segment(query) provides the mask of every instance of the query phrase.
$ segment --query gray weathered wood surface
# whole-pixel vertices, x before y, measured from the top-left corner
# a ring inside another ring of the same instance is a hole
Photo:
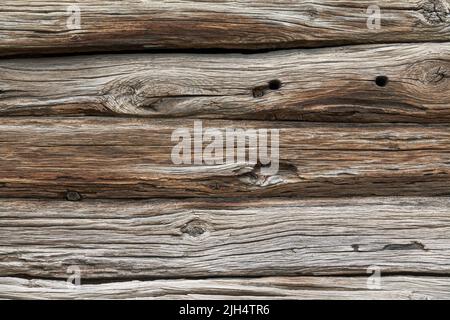
[[[322,0],[300,1],[189,0],[59,1],[35,0],[5,0],[0,3],[0,215],[0,299],[23,298],[57,298],[74,299],[103,298],[196,299],[202,298],[303,299],[450,299],[450,174],[450,0]],[[192,130],[195,119],[204,119],[204,128],[280,129],[280,172],[263,175],[261,166],[242,162],[220,165],[173,165],[171,133],[182,126]],[[80,267],[83,286],[74,289],[66,286],[69,267]],[[381,288],[374,290],[367,286],[368,267],[381,268]],[[370,5],[381,8],[381,28],[370,29]],[[67,24],[74,4],[80,8],[80,28]]]
[[[226,54],[159,54],[103,55],[39,59],[16,59],[0,61],[0,116],[27,115],[116,115],[158,117],[188,117],[205,118],[350,122],[450,122],[450,43],[357,46],[289,51],[248,55]],[[381,87],[376,84],[376,79],[383,76],[388,78],[387,86]],[[281,81],[281,86],[278,90],[276,85],[269,88],[270,81]]]
[[[259,0],[255,1],[237,0],[232,1],[152,0],[127,0],[123,1],[85,0],[75,1],[3,0],[0,5],[1,18],[0,33],[0,54],[7,55],[22,53],[47,53],[101,50],[105,51],[158,48],[169,49],[204,48],[248,49],[325,46],[347,44],[434,41],[450,40],[449,23],[449,2],[445,0],[380,0],[376,1],[326,0],[302,1],[287,0],[279,1]],[[367,9],[372,5],[378,5],[381,10],[381,28],[373,29],[367,27],[371,12]],[[67,24],[70,14],[69,6],[77,4],[81,12],[80,28]]]
[[[392,198],[297,200],[265,199],[251,201],[213,200],[198,200],[108,201],[65,202],[30,200],[0,200],[0,275],[5,276],[19,276],[66,279],[68,266],[79,266],[82,279],[128,279],[157,278],[307,275],[366,275],[367,267],[378,266],[383,274],[410,274],[445,275],[450,272],[450,240],[448,236],[450,229],[450,200],[446,198]]]
[[[116,282],[97,284],[82,284],[78,287],[72,287],[64,281],[35,279],[31,280],[5,277],[0,277],[0,299],[178,299],[224,299],[228,300],[239,299],[263,299],[267,300],[278,299],[389,299],[403,300],[412,299],[450,299],[450,282],[448,278],[437,277],[387,276],[382,278],[381,288],[375,289],[367,286],[367,277],[273,277],[251,278],[201,279],[192,280],[186,279]]]
[[[205,121],[202,128],[217,128],[222,132],[227,128],[257,129],[266,128],[279,130],[279,172],[265,175],[258,163],[240,162],[206,165],[188,164],[174,165],[171,156],[172,149],[179,141],[171,142],[172,131],[181,127],[180,121],[174,120],[128,119],[118,118],[18,118],[0,118],[0,197],[35,197],[64,199],[67,190],[79,192],[83,198],[127,198],[212,196],[217,197],[278,196],[321,197],[358,195],[362,196],[383,195],[450,195],[450,129],[444,125],[411,125],[373,124],[369,125],[321,124],[286,122]],[[194,120],[184,120],[182,126],[194,131]]]

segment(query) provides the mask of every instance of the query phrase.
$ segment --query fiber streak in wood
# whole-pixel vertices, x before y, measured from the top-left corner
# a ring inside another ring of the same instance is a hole
[[[5,276],[19,276],[66,279],[68,266],[79,266],[82,279],[130,279],[237,276],[327,275],[359,274],[365,276],[369,266],[378,266],[384,275],[396,273],[439,274],[449,274],[450,270],[450,200],[446,198],[388,198],[297,200],[264,199],[251,201],[207,200],[101,201],[65,202],[30,200],[26,201],[0,200],[0,275]],[[448,280],[442,279],[442,286],[447,286]]]

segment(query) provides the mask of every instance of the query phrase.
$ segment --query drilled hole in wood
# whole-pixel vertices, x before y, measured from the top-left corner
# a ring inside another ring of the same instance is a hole
[[[270,90],[278,90],[280,89],[282,85],[281,81],[276,79],[277,80],[273,80],[269,81],[268,86]]]
[[[376,85],[380,87],[385,87],[388,83],[389,80],[388,77],[384,76],[377,76],[375,80]]]

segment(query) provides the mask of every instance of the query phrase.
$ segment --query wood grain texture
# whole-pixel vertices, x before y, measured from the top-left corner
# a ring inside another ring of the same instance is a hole
[[[277,277],[185,280],[164,280],[117,282],[97,284],[87,284],[74,288],[68,287],[66,281],[12,278],[0,277],[0,299],[165,299],[185,300],[208,299],[250,299],[254,300],[263,299],[331,299],[335,300],[352,299],[364,299],[368,300],[385,299],[401,300],[412,299],[416,300],[431,299],[450,299],[450,282],[449,278],[434,277],[388,276],[382,278],[380,289],[373,290],[367,289],[367,277]]]
[[[347,122],[407,122],[450,123],[450,43],[445,43],[371,46],[355,46],[325,49],[299,50],[250,55],[222,54],[163,54],[107,55],[38,59],[0,60],[0,116],[17,115],[117,115],[159,117],[183,117],[270,120],[289,120]],[[388,77],[387,85],[383,87],[377,86],[375,79],[380,76]],[[275,80],[281,81],[281,88],[275,91],[277,82],[269,89],[269,83]]]
[[[0,29],[0,54],[73,52],[99,50],[136,50],[152,48],[172,48],[176,49],[199,48],[249,49],[324,46],[350,44],[433,41],[450,40],[449,21],[449,0],[380,0],[376,1],[328,0],[298,1],[291,0],[273,1],[266,0],[250,1],[241,0],[201,1],[178,0],[174,1],[160,0],[127,0],[123,1],[83,0],[78,1],[4,0],[0,6],[2,22]],[[381,10],[381,29],[369,29],[367,23],[370,16],[366,11],[370,5],[378,5]],[[81,22],[79,30],[67,25],[69,16],[68,7],[75,4],[79,6],[81,13]]]
[[[153,278],[216,277],[307,275],[367,275],[367,267],[378,266],[384,275],[401,274],[448,275],[450,271],[450,241],[449,237],[450,203],[449,198],[354,198],[311,200],[293,200],[267,199],[254,201],[210,200],[101,201],[67,202],[32,200],[24,201],[0,200],[0,275],[5,276],[67,279],[69,266],[80,267],[82,279],[128,279],[139,280]]]
[[[401,299],[450,299],[450,127],[450,0],[313,0],[309,1],[181,0],[61,0],[4,0],[0,5],[0,122],[0,299],[30,298],[35,299]],[[245,161],[221,164],[174,164],[170,155],[176,142],[171,136],[176,129],[185,128],[193,132],[194,122],[203,121],[203,129],[215,128],[223,135],[228,128],[280,130],[280,171],[264,174],[264,164]],[[73,267],[81,269],[82,287],[70,289],[65,282]],[[381,270],[381,288],[370,290],[367,283],[371,267]],[[368,25],[373,4],[381,8],[381,28],[371,29]],[[80,9],[81,27],[68,26],[73,5]]]
[[[252,129],[279,129],[279,172],[265,173],[261,165],[247,161],[210,165],[184,164],[174,165],[171,156],[172,150],[179,140],[172,142],[172,132],[184,127],[192,133],[195,121],[101,118],[4,118],[0,120],[0,197],[34,197],[63,199],[68,191],[78,191],[83,198],[196,197],[201,196],[224,197],[271,196],[317,196],[321,197],[357,195],[361,196],[382,195],[448,195],[450,178],[450,130],[447,126],[399,125],[382,124],[374,125],[348,125],[281,122],[203,121],[203,129],[216,129],[223,133],[227,128]]]

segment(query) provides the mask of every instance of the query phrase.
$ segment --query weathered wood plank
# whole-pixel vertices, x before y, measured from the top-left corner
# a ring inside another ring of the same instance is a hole
[[[134,279],[227,276],[338,275],[366,275],[368,267],[378,266],[383,274],[417,273],[431,275],[445,275],[450,273],[450,200],[446,198],[346,198],[315,200],[259,200],[255,201],[207,200],[177,201],[173,200],[137,201],[100,201],[68,202],[30,200],[26,201],[0,200],[0,275],[5,276],[21,276],[67,279],[69,267],[80,267],[81,279]]]
[[[236,1],[142,0],[109,1],[101,0],[60,1],[22,0],[3,0],[0,6],[2,22],[0,29],[0,54],[72,52],[98,50],[121,50],[157,48],[209,48],[248,49],[325,46],[351,44],[430,41],[450,40],[449,24],[450,20],[448,0],[389,0],[367,1],[354,0],[272,1],[267,0],[251,1],[240,0]],[[378,5],[381,10],[381,28],[368,27],[373,10],[368,12],[369,6]],[[80,13],[80,25],[75,18],[78,9]]]
[[[127,198],[212,196],[217,197],[288,196],[411,195],[448,195],[450,179],[450,128],[438,125],[429,126],[409,125],[348,125],[281,122],[203,121],[203,130],[216,128],[225,137],[224,128],[259,129],[267,128],[279,130],[279,170],[271,173],[257,163],[234,159],[223,164],[174,164],[171,154],[179,139],[172,143],[172,135],[175,130],[184,127],[193,134],[195,121],[103,118],[1,118],[0,125],[0,197],[38,197],[63,199],[68,191],[77,191],[85,198]],[[268,148],[269,159],[277,155]],[[227,143],[223,142],[225,158]],[[229,149],[236,155],[237,147]],[[211,142],[204,141],[204,148]]]
[[[372,46],[354,46],[338,48],[289,51],[251,55],[220,54],[216,55],[188,54],[107,55],[40,59],[18,59],[0,61],[0,115],[125,115],[155,117],[182,117],[265,120],[269,119],[338,122],[450,122],[450,44],[446,43]]]
[[[65,281],[49,280],[27,280],[19,278],[0,278],[0,299],[178,299],[188,300],[203,299],[224,299],[228,300],[239,299],[329,299],[337,300],[353,299],[393,299],[398,300],[446,299],[450,299],[450,278],[436,277],[387,276],[381,278],[381,288],[374,290],[368,289],[366,277],[279,277],[247,278],[215,279],[181,280],[164,280],[117,282],[98,284],[87,284],[71,288]]]

